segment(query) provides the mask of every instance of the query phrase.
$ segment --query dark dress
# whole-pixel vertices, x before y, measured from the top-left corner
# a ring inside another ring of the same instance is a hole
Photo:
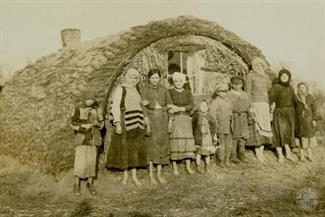
[[[271,89],[269,95],[270,104],[275,103],[276,106],[274,111],[273,118],[272,128],[273,134],[273,147],[282,147],[286,144],[292,147],[296,146],[295,145],[295,113],[296,97],[292,86],[288,85],[279,84],[275,84]]]
[[[122,130],[122,134],[117,134],[114,129],[112,136],[111,145],[108,150],[107,157],[106,167],[115,169],[126,170],[130,168],[145,167],[147,166],[147,149],[145,141],[144,122],[144,116],[141,104],[141,96],[136,88],[118,87],[117,88],[113,96],[112,112],[114,120],[113,121],[114,123],[118,121],[121,123]]]
[[[170,93],[172,100],[173,104],[179,107],[185,107],[186,112],[178,112],[174,114],[171,118],[173,120],[173,124],[172,131],[170,135],[170,150],[171,154],[170,156],[171,160],[181,160],[195,157],[195,153],[196,149],[194,140],[193,136],[192,123],[192,118],[190,117],[190,113],[193,108],[193,98],[190,90],[185,89],[180,92],[174,89],[170,89]]]
[[[167,104],[168,105],[172,104],[171,98],[168,89],[167,89],[161,85],[154,87],[149,84],[147,84],[142,87],[141,91],[142,95],[142,99],[149,101],[149,104],[144,108],[149,119],[151,132],[150,136],[145,138],[147,145],[148,157],[148,161],[151,161],[155,164],[168,164],[170,156],[169,147],[168,122]]]
[[[315,102],[312,96],[313,95],[308,94],[305,98],[306,102],[305,101],[305,105],[299,97],[299,95],[297,96],[296,115],[296,137],[299,138],[305,137],[306,138],[310,138],[314,136],[315,134],[315,128],[312,124],[312,120],[316,120],[316,107]]]

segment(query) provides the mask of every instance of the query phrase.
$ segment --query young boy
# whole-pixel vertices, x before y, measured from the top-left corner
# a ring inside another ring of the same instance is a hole
[[[243,78],[235,76],[231,78],[231,83],[232,89],[229,93],[229,97],[232,101],[233,105],[233,124],[232,122],[233,130],[233,143],[232,150],[231,161],[235,163],[240,163],[240,161],[246,162],[245,155],[245,147],[246,141],[249,135],[248,126],[248,117],[250,105],[249,98],[247,93],[243,91]]]
[[[221,84],[217,86],[215,94],[213,96],[213,100],[210,105],[210,109],[209,112],[218,124],[216,131],[219,142],[219,147],[217,153],[217,159],[221,168],[227,167],[231,166],[229,160],[231,155],[232,143],[232,135],[231,124],[232,120],[233,106],[231,100],[227,97],[228,89],[228,84]]]

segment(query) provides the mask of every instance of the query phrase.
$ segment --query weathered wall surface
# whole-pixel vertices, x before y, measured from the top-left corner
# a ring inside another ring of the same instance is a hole
[[[240,57],[247,65],[256,56],[263,56],[257,48],[242,40],[232,33],[227,31],[215,23],[191,17],[178,17],[178,18],[152,22],[146,25],[133,27],[127,31],[88,42],[73,50],[69,49],[63,49],[51,55],[43,57],[33,64],[18,72],[7,84],[0,98],[0,145],[2,154],[10,155],[19,159],[21,162],[31,164],[47,173],[55,175],[72,167],[73,155],[73,134],[69,124],[69,118],[74,105],[80,101],[82,91],[89,89],[96,90],[100,100],[105,101],[115,81],[132,58],[143,49],[162,39],[175,36],[190,35],[204,36],[218,41]]]

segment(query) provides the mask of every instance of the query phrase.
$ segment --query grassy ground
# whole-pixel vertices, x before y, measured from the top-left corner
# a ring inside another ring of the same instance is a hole
[[[130,183],[124,188],[119,183],[119,173],[104,170],[100,170],[96,184],[98,195],[92,197],[82,185],[82,196],[76,198],[72,193],[72,171],[56,180],[52,177],[45,176],[20,164],[14,160],[4,156],[0,157],[0,216],[65,216],[69,217],[90,216],[103,216],[112,217],[127,216],[131,217],[172,216],[251,216],[255,217],[302,216],[325,216],[325,147],[320,145],[314,148],[317,161],[313,163],[295,163],[287,161],[283,164],[276,163],[276,158],[273,152],[267,150],[266,155],[269,160],[268,165],[261,165],[256,162],[252,151],[247,151],[249,163],[232,166],[230,169],[219,169],[213,163],[213,173],[209,175],[202,174],[186,175],[184,168],[180,168],[181,174],[178,178],[173,176],[170,166],[164,168],[164,174],[168,182],[166,185],[149,186],[146,171],[140,171],[139,176],[145,186],[139,188]],[[310,187],[317,190],[319,203],[317,209],[310,211],[303,210],[296,201],[297,193],[306,187]]]

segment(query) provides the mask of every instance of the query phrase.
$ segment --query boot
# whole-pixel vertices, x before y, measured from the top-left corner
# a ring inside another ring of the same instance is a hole
[[[238,153],[239,151],[239,159],[243,162],[247,163],[248,161],[246,160],[245,151],[245,143],[244,141],[240,141],[239,144]]]

